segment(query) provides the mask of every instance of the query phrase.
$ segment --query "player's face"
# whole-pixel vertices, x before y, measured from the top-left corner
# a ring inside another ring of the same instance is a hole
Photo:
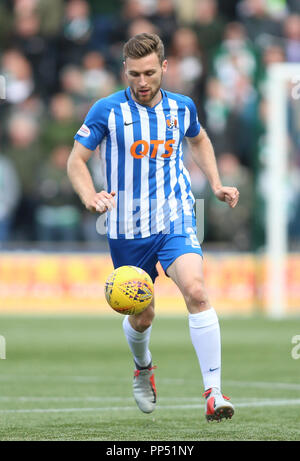
[[[137,101],[138,103],[152,107],[160,101],[161,97],[160,89],[162,81],[163,75],[166,71],[167,67],[167,62],[166,60],[161,64],[156,53],[153,53],[140,59],[127,58],[124,64],[125,66],[125,74],[128,80],[129,85],[131,89],[133,99]]]

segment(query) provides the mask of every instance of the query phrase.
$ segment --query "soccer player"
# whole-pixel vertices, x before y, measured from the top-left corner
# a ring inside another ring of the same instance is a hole
[[[188,309],[190,334],[199,361],[205,391],[207,420],[218,420],[232,417],[235,407],[221,394],[221,344],[218,317],[208,298],[203,277],[203,255],[196,233],[196,225],[193,207],[195,200],[192,194],[189,174],[183,164],[182,140],[186,137],[194,160],[206,176],[216,197],[234,209],[239,199],[239,191],[234,187],[224,187],[221,182],[212,145],[204,129],[200,126],[194,102],[188,97],[163,90],[161,86],[163,77],[167,69],[163,43],[157,35],[144,33],[134,36],[124,46],[124,69],[129,85],[125,90],[119,91],[96,102],[89,111],[83,124],[75,136],[74,147],[68,160],[68,174],[75,190],[88,210],[102,214],[106,212],[108,241],[114,266],[131,265],[137,266],[148,272],[154,282],[157,275],[156,265],[159,261],[167,276],[171,278],[180,289]],[[154,410],[156,402],[156,391],[149,343],[154,313],[154,299],[146,310],[138,315],[131,315],[124,318],[123,327],[135,364],[133,391],[136,402],[141,411],[149,413]],[[105,191],[96,191],[86,163],[95,150],[99,145],[106,181]]]

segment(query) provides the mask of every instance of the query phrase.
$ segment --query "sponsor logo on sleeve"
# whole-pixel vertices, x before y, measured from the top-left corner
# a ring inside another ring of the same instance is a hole
[[[89,137],[90,133],[90,129],[84,124],[83,124],[78,131],[77,134],[84,137]]]

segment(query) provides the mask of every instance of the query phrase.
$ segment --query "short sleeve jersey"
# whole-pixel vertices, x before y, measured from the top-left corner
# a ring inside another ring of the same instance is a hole
[[[165,231],[178,233],[172,224],[184,216],[192,216],[194,201],[189,174],[184,165],[182,143],[184,137],[194,137],[200,133],[200,127],[194,102],[190,97],[161,90],[162,98],[156,106],[150,107],[139,104],[132,98],[130,87],[98,101],[92,106],[85,119],[84,123],[78,131],[74,138],[88,149],[94,150],[99,146],[107,192],[115,191],[117,206],[112,211],[107,213],[107,230],[109,238],[141,238]]]

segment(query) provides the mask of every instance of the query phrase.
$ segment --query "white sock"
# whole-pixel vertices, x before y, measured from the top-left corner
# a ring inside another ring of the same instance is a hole
[[[151,355],[149,349],[149,345],[152,326],[148,328],[143,332],[139,332],[134,329],[129,322],[127,315],[123,322],[123,329],[128,343],[134,358],[134,360],[139,367],[144,367],[148,366],[151,361]]]
[[[189,324],[191,339],[197,355],[201,369],[204,387],[204,391],[214,386],[221,390],[221,343],[219,322],[215,310],[213,308],[194,314],[189,314]]]

